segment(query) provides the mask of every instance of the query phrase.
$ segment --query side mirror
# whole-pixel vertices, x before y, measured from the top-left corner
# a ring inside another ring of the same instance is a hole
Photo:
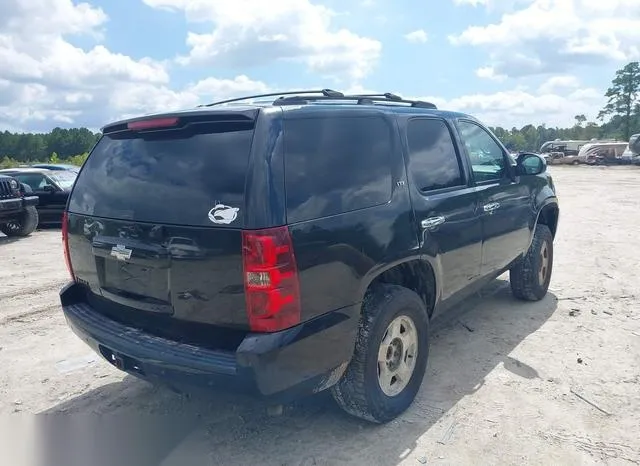
[[[539,155],[534,153],[522,153],[517,157],[516,173],[521,176],[534,175],[538,175],[545,172],[547,167],[547,163],[545,159]]]
[[[50,185],[46,185],[42,187],[42,190],[49,193],[53,193],[56,192],[56,188],[54,186]]]

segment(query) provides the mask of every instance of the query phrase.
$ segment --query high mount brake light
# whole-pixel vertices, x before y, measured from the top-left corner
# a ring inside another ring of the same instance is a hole
[[[153,119],[136,121],[128,123],[126,127],[130,130],[135,131],[160,128],[165,128],[177,126],[180,118],[160,118],[156,119]]]
[[[300,295],[298,273],[291,237],[287,226],[270,229],[253,231],[243,231],[242,237],[243,243],[243,252],[244,278],[247,312],[251,330],[257,332],[273,332],[285,329],[300,323],[301,315]]]
[[[64,257],[67,268],[72,278],[75,282],[75,277],[72,266],[70,257],[68,239],[68,225],[69,221],[68,214],[65,210],[62,217],[62,228],[61,226],[62,233],[62,237]]]

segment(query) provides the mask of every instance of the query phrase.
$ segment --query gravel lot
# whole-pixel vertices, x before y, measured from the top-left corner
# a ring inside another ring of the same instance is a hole
[[[559,191],[561,214],[550,294],[541,303],[525,304],[512,300],[506,280],[497,280],[482,296],[471,298],[436,325],[427,378],[415,403],[403,417],[385,426],[371,426],[342,414],[324,394],[287,407],[281,416],[270,416],[262,403],[227,393],[180,395],[121,374],[94,354],[69,331],[58,307],[57,292],[67,278],[58,230],[39,231],[29,238],[16,241],[0,238],[0,415],[13,426],[23,425],[18,419],[36,420],[37,429],[13,429],[4,442],[23,441],[1,449],[1,463],[15,465],[28,452],[35,463],[59,465],[206,465],[453,464],[640,464],[640,309],[639,305],[640,253],[637,237],[640,227],[640,170],[631,168],[550,167]]]

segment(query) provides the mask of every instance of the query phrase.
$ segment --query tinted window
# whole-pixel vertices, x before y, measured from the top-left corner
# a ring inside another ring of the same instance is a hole
[[[59,170],[61,171],[56,171],[49,176],[58,186],[64,190],[68,190],[72,188],[76,178],[77,174],[73,172],[69,171],[65,171]]]
[[[505,175],[506,165],[506,160],[502,149],[486,130],[479,126],[473,123],[465,121],[460,121],[458,125],[461,138],[465,146],[470,159],[475,180],[479,182],[500,179]]]
[[[13,176],[24,184],[28,185],[32,190],[37,191],[41,191],[44,187],[48,185],[53,186],[45,176],[41,174],[17,174]]]
[[[127,132],[103,136],[88,159],[76,182],[70,201],[70,212],[102,217],[133,220],[147,222],[199,226],[214,226],[207,214],[218,204],[240,209],[229,227],[242,226],[245,178],[253,132],[245,124],[192,124],[188,129],[147,133],[143,135]]]
[[[451,135],[446,124],[440,120],[415,119],[408,122],[407,137],[409,150],[410,170],[414,181],[419,189],[426,191],[463,185],[460,166]]]
[[[287,121],[285,129],[285,166],[288,221],[292,223],[351,211],[385,203],[391,198],[390,156],[392,149],[391,126],[381,117],[333,117],[329,118],[312,118]]]

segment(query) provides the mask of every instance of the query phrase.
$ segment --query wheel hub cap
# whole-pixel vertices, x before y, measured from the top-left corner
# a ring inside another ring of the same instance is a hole
[[[414,372],[418,350],[418,334],[413,320],[406,316],[399,316],[390,323],[381,342],[378,355],[378,379],[380,387],[387,396],[396,396],[407,386]]]
[[[547,277],[549,266],[549,249],[546,240],[541,247],[540,258],[539,278],[539,282],[541,285],[544,284]]]

